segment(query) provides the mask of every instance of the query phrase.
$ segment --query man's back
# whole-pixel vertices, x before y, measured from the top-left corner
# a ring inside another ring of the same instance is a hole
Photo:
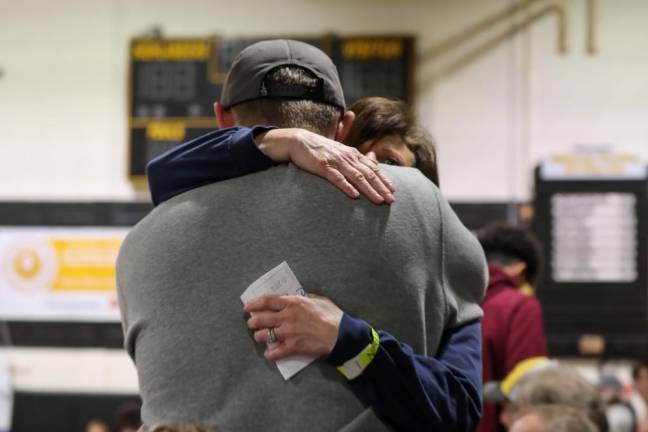
[[[485,273],[481,248],[456,218],[434,186],[413,169],[388,169],[398,191],[396,204],[377,207],[363,200],[351,201],[325,182],[291,167],[279,166],[264,172],[200,188],[177,197],[157,208],[132,231],[123,246],[118,265],[118,282],[128,349],[137,364],[143,403],[142,417],[147,425],[162,421],[194,421],[216,425],[227,431],[276,430],[388,430],[377,417],[358,400],[343,377],[329,365],[319,359],[286,383],[274,366],[263,359],[263,348],[256,344],[247,328],[239,296],[250,283],[285,259],[307,292],[326,295],[346,312],[392,334],[420,354],[435,355],[443,329],[479,318]]]

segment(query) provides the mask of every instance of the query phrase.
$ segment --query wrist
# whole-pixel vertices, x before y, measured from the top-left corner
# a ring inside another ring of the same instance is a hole
[[[326,359],[328,363],[336,367],[341,365],[355,356],[360,352],[372,341],[372,329],[370,325],[362,320],[354,318],[349,315],[344,313],[341,319],[336,342],[332,350],[329,354]]]
[[[285,162],[291,160],[291,149],[300,142],[300,136],[299,129],[274,129],[272,130],[260,133],[255,139],[260,151],[275,162]]]
[[[371,328],[372,341],[366,346],[358,354],[341,365],[336,368],[348,380],[353,380],[360,376],[371,363],[376,356],[380,345],[380,339],[378,334],[375,329]]]

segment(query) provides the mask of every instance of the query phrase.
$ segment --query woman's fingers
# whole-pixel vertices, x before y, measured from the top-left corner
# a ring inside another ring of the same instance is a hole
[[[338,169],[337,169],[330,166],[324,169],[321,176],[323,177],[334,185],[348,196],[351,198],[357,198],[360,196],[360,192],[352,185]]]
[[[273,328],[280,326],[282,318],[278,312],[258,312],[249,318],[247,322],[248,328],[252,330],[262,329]]]
[[[313,357],[318,357],[331,352],[337,340],[340,323],[343,313],[334,303],[325,297],[310,295],[306,296],[270,296],[248,304],[247,308],[255,311],[248,321],[248,327],[254,331],[254,339],[259,343],[275,342],[268,346],[266,353],[266,358],[275,361],[282,358],[299,355]],[[258,310],[264,306],[276,308],[274,310]]]
[[[394,199],[392,192],[394,192],[394,186],[384,173],[382,173],[377,163],[364,155],[360,155],[359,160],[363,165],[363,171],[366,179],[388,204],[392,203]]]
[[[256,342],[261,343],[269,343],[273,342],[270,337],[269,330],[272,329],[276,344],[281,342],[280,332],[279,327],[273,327],[271,328],[265,328],[254,331],[254,338]]]
[[[396,189],[393,183],[387,176],[380,168],[378,162],[364,155],[363,159],[363,163],[369,167],[379,178],[384,186],[386,186],[389,192],[393,193]]]
[[[353,186],[354,186],[374,204],[382,204],[386,200],[372,184],[367,177],[376,178],[375,174],[362,163],[358,161],[350,161],[346,159],[342,159],[339,164],[338,169]]]
[[[389,203],[393,202],[393,185],[386,177],[384,173],[380,173],[379,167],[369,158],[361,154],[357,149],[315,134],[303,132],[301,136],[300,145],[293,146],[290,155],[291,161],[300,168],[324,178],[333,184],[351,198],[357,198],[360,194],[364,195],[372,202],[376,204]]]
[[[298,350],[296,346],[292,344],[280,343],[272,347],[268,347],[264,353],[264,355],[267,360],[275,362],[282,359],[298,355]]]
[[[285,296],[269,295],[251,300],[245,304],[244,311],[251,313],[253,312],[266,311],[279,311],[283,310],[286,306],[288,301]]]

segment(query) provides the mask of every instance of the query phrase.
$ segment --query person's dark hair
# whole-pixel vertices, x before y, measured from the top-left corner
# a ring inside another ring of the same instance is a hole
[[[599,432],[600,428],[590,420],[584,412],[575,408],[569,406],[554,404],[544,404],[542,405],[530,406],[520,412],[516,419],[518,420],[528,415],[536,415],[541,424],[541,430],[544,432]]]
[[[340,109],[332,105],[315,101],[298,99],[275,99],[261,98],[233,106],[231,110],[240,125],[247,126],[262,125],[272,125],[284,128],[302,128],[327,137],[332,137],[335,133],[341,114]],[[317,87],[317,78],[305,69],[297,67],[286,66],[278,68],[267,75],[264,81],[264,85],[275,86],[288,86],[293,85]]]
[[[541,249],[540,244],[536,237],[531,233],[528,230],[502,223],[497,223],[488,226],[478,231],[477,235],[484,251],[488,262],[504,266],[511,265],[517,261],[521,261],[525,263],[524,278],[531,284],[535,283],[540,272],[541,268]]]
[[[437,157],[433,138],[423,128],[416,126],[414,116],[405,103],[381,97],[368,97],[358,100],[348,109],[356,114],[356,118],[345,140],[346,144],[357,148],[366,141],[371,141],[394,135],[400,137],[414,154],[416,160],[415,167],[439,187]]]
[[[635,381],[639,378],[639,375],[642,369],[648,369],[648,358],[644,359],[642,359],[638,361],[633,365],[632,372],[632,376]]]
[[[114,415],[113,428],[111,429],[115,432],[120,432],[125,428],[137,430],[142,424],[140,411],[141,405],[136,402],[127,402],[118,407]]]
[[[153,427],[148,430],[148,432],[220,432],[217,428],[212,427],[193,424],[161,424]]]

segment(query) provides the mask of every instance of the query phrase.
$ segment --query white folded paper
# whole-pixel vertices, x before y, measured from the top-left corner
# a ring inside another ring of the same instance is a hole
[[[305,295],[305,292],[294,274],[286,262],[284,261],[251,284],[243,293],[240,298],[244,304],[255,298],[270,295]],[[285,380],[288,380],[313,361],[315,358],[305,357],[292,357],[277,361],[276,364],[281,374]]]

